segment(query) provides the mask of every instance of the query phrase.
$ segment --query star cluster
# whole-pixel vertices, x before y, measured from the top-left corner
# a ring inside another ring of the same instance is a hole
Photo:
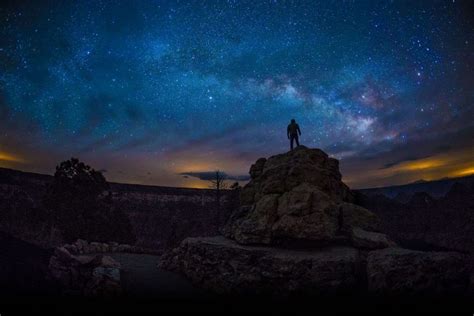
[[[220,169],[240,180],[255,159],[288,150],[285,125],[294,117],[302,128],[301,142],[306,146],[321,148],[340,160],[344,180],[354,187],[376,186],[472,174],[474,152],[474,28],[473,3],[452,1],[121,1],[28,2],[5,4],[0,9],[0,166],[50,173],[59,161],[75,156],[103,171],[109,180],[175,186],[206,186],[205,182],[192,175]]]

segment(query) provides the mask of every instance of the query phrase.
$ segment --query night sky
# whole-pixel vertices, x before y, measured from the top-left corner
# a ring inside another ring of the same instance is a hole
[[[208,183],[199,179],[215,169],[223,170],[232,178],[243,179],[255,159],[287,151],[286,125],[294,117],[301,127],[301,143],[309,147],[318,147],[339,159],[344,181],[354,188],[400,184],[422,179],[428,180],[474,174],[474,7],[471,1],[362,1],[176,1],[23,1],[19,4],[2,2],[0,12],[0,167],[52,174],[60,161],[75,157],[102,171],[109,181],[175,186],[206,187]]]

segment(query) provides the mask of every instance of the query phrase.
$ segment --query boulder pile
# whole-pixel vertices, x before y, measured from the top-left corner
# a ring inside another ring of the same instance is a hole
[[[93,255],[73,255],[64,247],[56,247],[54,254],[50,259],[49,266],[50,277],[57,282],[61,290],[64,294],[73,295],[112,297],[120,295],[122,291],[120,280],[120,264],[110,257],[101,254]]]
[[[161,254],[161,252],[151,249],[136,246],[127,244],[120,244],[116,242],[88,242],[87,240],[79,239],[74,242],[75,243],[66,244],[62,246],[69,251],[72,255],[86,254],[109,253],[113,253],[117,252],[122,253],[133,253],[156,254]]]
[[[331,158],[321,150],[299,146],[295,150],[267,158],[260,158],[250,168],[251,181],[241,191],[241,207],[231,215],[227,224],[222,230],[222,236],[185,239],[177,248],[164,254],[161,259],[160,267],[182,273],[198,286],[220,293],[232,293],[286,295],[295,293],[318,294],[347,292],[356,293],[362,292],[405,294],[435,294],[460,293],[467,290],[469,279],[465,256],[455,252],[424,252],[402,249],[382,231],[379,219],[370,211],[354,204],[352,192],[342,181],[338,160]]]

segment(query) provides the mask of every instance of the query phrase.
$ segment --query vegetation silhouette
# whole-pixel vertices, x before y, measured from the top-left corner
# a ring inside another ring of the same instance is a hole
[[[111,193],[109,189],[109,185],[101,172],[94,169],[75,158],[60,163],[56,168],[53,181],[46,193],[43,201],[47,213],[47,217],[52,227],[59,229],[66,242],[74,241],[80,238],[92,241],[111,241],[133,243],[135,239],[130,221],[126,214],[113,206]]]
[[[226,173],[219,170],[215,170],[213,177],[208,180],[210,183],[209,188],[214,190],[215,194],[215,223],[216,227],[220,227],[225,222],[232,211],[239,206],[240,200],[239,202],[240,187],[239,183],[235,181],[236,182],[230,183],[229,180],[230,180]],[[222,196],[226,196],[224,203],[222,201]]]
[[[216,205],[218,209],[220,208],[222,191],[228,189],[229,185],[226,181],[227,179],[227,175],[219,170],[215,170],[214,177],[209,180],[210,182],[209,188],[215,190],[216,196]]]

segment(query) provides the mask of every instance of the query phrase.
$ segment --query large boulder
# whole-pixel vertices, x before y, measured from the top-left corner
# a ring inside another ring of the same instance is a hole
[[[256,294],[271,294],[287,296],[293,294],[324,294],[356,291],[362,283],[359,277],[363,275],[359,250],[348,247],[331,247],[309,251],[303,250],[294,250],[240,245],[232,240],[220,236],[216,237],[186,238],[178,248],[162,256],[160,263],[161,268],[181,272],[197,286],[219,293]]]
[[[251,181],[242,189],[241,196],[242,206],[230,218],[222,233],[227,237],[233,239],[242,244],[309,245],[318,246],[334,244],[350,244],[353,233],[353,228],[360,228],[366,231],[380,231],[380,224],[376,216],[368,210],[351,203],[352,195],[348,187],[342,182],[337,159],[329,158],[326,153],[318,149],[310,149],[300,146],[294,150],[268,158],[260,158],[250,168]],[[380,248],[380,242],[374,248]]]
[[[248,195],[249,199],[242,204],[253,204],[259,199],[261,195],[267,194],[288,192],[295,187],[305,182],[314,185],[319,189],[332,197],[339,200],[352,201],[353,198],[350,189],[341,181],[342,177],[339,171],[339,165],[338,160],[329,157],[326,153],[319,149],[309,149],[304,146],[300,146],[295,149],[286,153],[273,156],[267,159],[263,158],[258,159],[250,168],[251,186],[243,188],[243,196]]]
[[[120,295],[122,291],[120,279],[120,264],[111,257],[102,255],[74,255],[64,246],[55,248],[54,253],[49,262],[49,276],[56,281],[61,290],[65,294],[70,294],[90,296],[102,296],[111,297]],[[84,245],[82,241],[78,243]]]
[[[83,292],[85,296],[100,297],[114,297],[122,295],[122,289],[120,283],[120,272],[119,268],[115,267],[97,266],[92,271],[90,279],[87,282],[84,287]]]
[[[359,228],[367,231],[371,231],[380,232],[382,226],[379,218],[375,214],[364,208],[354,204],[350,203],[344,203],[344,202],[339,205],[340,209],[341,223],[341,229],[345,232],[351,232],[353,228]]]
[[[351,239],[352,245],[358,248],[375,249],[385,248],[390,247],[394,247],[397,245],[386,235],[381,233],[366,231],[357,227],[352,229]]]
[[[399,248],[387,248],[385,249],[372,251],[368,254],[367,263],[367,269],[368,287],[369,291],[376,293],[385,294],[407,295],[414,294],[418,295],[423,294],[456,294],[465,292],[469,286],[469,273],[467,267],[467,261],[465,255],[454,252],[427,252],[417,251]]]

